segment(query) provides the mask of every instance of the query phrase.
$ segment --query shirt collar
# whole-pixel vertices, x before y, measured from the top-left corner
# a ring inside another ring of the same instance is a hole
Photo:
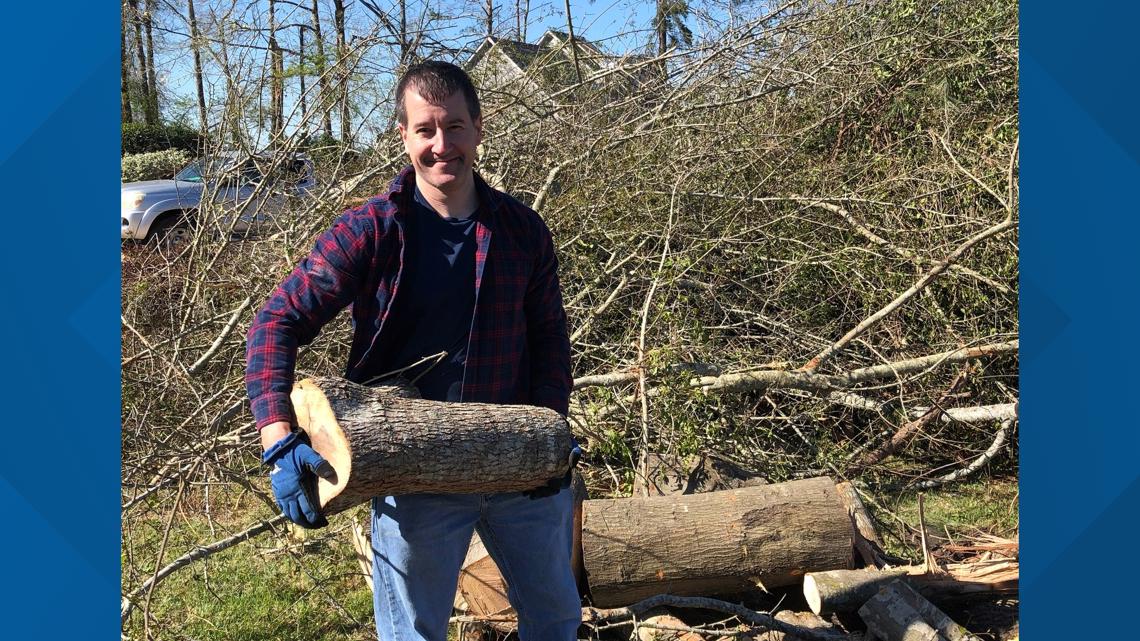
[[[478,210],[484,216],[493,214],[503,205],[503,195],[488,185],[478,172],[474,172],[474,181],[479,203]],[[390,185],[387,196],[392,201],[397,194],[404,194],[410,200],[414,199],[415,183],[415,177],[414,168],[409,164],[404,167]],[[411,186],[412,192],[406,192]]]

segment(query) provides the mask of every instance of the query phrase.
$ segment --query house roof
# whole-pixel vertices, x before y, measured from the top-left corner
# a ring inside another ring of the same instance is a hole
[[[558,30],[549,29],[533,44],[506,38],[486,37],[464,65],[468,71],[474,70],[485,57],[497,50],[514,66],[520,75],[537,78],[548,86],[558,86],[575,83],[576,73],[572,63],[574,58],[568,46],[569,34]],[[620,68],[631,62],[641,62],[641,56],[628,56],[616,58],[605,53],[588,40],[575,36],[574,40],[579,65],[586,76],[611,68]],[[644,71],[627,71],[622,69],[621,74],[627,81],[637,83],[643,80]]]
[[[473,69],[478,63],[490,50],[497,48],[513,62],[521,71],[525,71],[542,53],[554,49],[569,39],[568,33],[552,29],[549,29],[533,44],[507,38],[500,38],[488,36],[484,40],[464,65],[468,70]],[[575,44],[586,52],[585,58],[601,57],[605,55],[593,44],[588,40],[575,36]],[[551,40],[557,40],[557,45],[552,44]]]

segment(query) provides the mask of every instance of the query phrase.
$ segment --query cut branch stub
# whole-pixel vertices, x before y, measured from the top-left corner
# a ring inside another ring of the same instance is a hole
[[[323,514],[332,515],[378,496],[417,493],[496,493],[532,489],[567,473],[571,431],[565,419],[553,410],[533,406],[435,402],[419,399],[396,388],[369,388],[339,378],[312,378],[296,383],[291,398],[299,427],[307,433],[314,449],[329,461],[337,473],[331,481],[317,481]]]

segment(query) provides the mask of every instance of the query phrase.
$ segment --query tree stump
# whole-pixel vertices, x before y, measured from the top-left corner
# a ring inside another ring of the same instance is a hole
[[[624,606],[656,594],[701,595],[729,594],[799,583],[808,571],[849,568],[854,564],[850,520],[829,477],[698,494],[585,501],[583,505],[583,559],[592,601],[597,608]]]
[[[412,397],[414,393],[393,387],[370,388],[336,378],[315,378],[298,381],[290,395],[299,427],[307,433],[314,449],[330,462],[337,473],[332,481],[318,479],[319,500],[326,517],[382,495],[417,493],[497,493],[532,489],[567,473],[571,434],[566,420],[554,410],[534,406],[435,402]]]

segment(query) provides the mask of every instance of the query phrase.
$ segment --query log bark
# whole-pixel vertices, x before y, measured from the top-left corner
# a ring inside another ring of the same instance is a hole
[[[853,567],[850,521],[830,478],[819,478],[703,494],[587,501],[583,504],[583,559],[590,593],[596,607],[617,607],[659,594],[690,595],[732,594],[755,589],[790,585],[801,581],[805,572]]]
[[[867,625],[869,631],[885,641],[949,641],[903,598],[893,589],[894,585],[888,585],[873,596],[859,609],[858,613]]]
[[[902,580],[896,579],[884,587],[859,610],[859,615],[868,626],[868,630],[887,641],[981,641],[978,637],[966,630]]]
[[[993,561],[946,565],[946,574],[926,574],[920,566],[880,570],[869,568],[857,570],[837,570],[808,573],[804,578],[804,595],[811,610],[825,617],[835,613],[849,613],[855,611],[883,587],[897,579],[903,579],[925,597],[939,604],[981,596],[992,597],[1017,595],[1019,567],[1017,561],[997,560]]]
[[[495,493],[532,489],[567,473],[571,431],[565,419],[553,410],[532,406],[437,402],[418,399],[391,388],[369,388],[336,378],[305,379],[295,385],[291,398],[298,424],[308,435],[314,449],[330,462],[337,473],[331,481],[319,479],[318,488],[323,514],[332,515],[381,495],[416,493]]]
[[[893,593],[893,598],[902,598],[934,628],[944,637],[950,641],[981,641],[978,637],[972,634],[929,601],[923,597],[909,585],[902,581],[896,581],[888,587]]]
[[[865,566],[881,567],[884,556],[882,552],[884,544],[874,525],[873,521],[854,487],[850,482],[845,481],[836,484],[836,491],[850,518],[853,530],[853,542],[855,551]]]
[[[805,575],[803,588],[805,598],[812,612],[826,618],[834,613],[855,612],[889,582],[908,575],[907,568],[884,570],[871,568],[852,570],[839,570],[809,573]]]

